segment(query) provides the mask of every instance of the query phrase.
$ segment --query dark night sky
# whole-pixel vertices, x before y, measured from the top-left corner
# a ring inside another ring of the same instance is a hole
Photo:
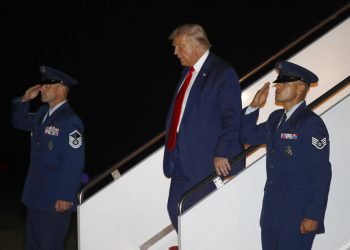
[[[80,81],[80,85],[72,90],[69,98],[70,102],[85,124],[86,148],[86,171],[92,176],[100,173],[163,131],[168,107],[182,67],[175,56],[168,35],[176,26],[186,23],[201,23],[206,30],[213,46],[211,50],[230,62],[241,77],[302,35],[349,1],[327,1],[328,5],[308,6],[290,4],[278,5],[247,5],[231,6],[214,1],[209,4],[191,4],[185,12],[183,5],[175,2],[171,4],[113,5],[91,5],[84,3],[64,5],[63,3],[49,6],[31,6],[34,10],[18,13],[15,5],[3,8],[1,16],[2,62],[2,88],[0,102],[1,118],[0,123],[2,136],[0,180],[2,191],[4,182],[6,191],[22,187],[29,159],[29,134],[12,128],[10,122],[11,98],[23,94],[27,87],[35,84],[40,78],[38,68],[42,63],[69,73]],[[35,102],[33,108],[41,103]],[[40,7],[45,10],[35,10]]]

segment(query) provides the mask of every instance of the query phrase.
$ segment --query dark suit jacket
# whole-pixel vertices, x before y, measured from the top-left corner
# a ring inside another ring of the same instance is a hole
[[[70,201],[74,203],[72,210],[76,208],[77,194],[80,190],[82,173],[84,167],[85,147],[83,139],[83,125],[80,119],[74,112],[67,102],[58,108],[51,116],[47,117],[43,124],[42,121],[49,108],[48,105],[43,106],[35,113],[28,113],[30,102],[20,102],[17,97],[13,103],[12,125],[19,129],[31,132],[31,158],[22,197],[23,202],[28,208],[44,210],[55,210],[55,203],[58,199],[66,201]]]
[[[213,157],[223,157],[232,158],[240,153],[242,149],[242,145],[239,141],[241,102],[241,92],[236,72],[229,64],[212,53],[210,53],[203,65],[194,82],[188,98],[186,106],[179,129],[178,140],[179,155],[184,174],[193,182],[197,182],[215,171],[213,161]],[[168,151],[165,147],[164,158],[164,172],[166,176],[171,177],[175,166],[172,156],[173,151]],[[177,91],[187,73],[190,68],[186,67],[183,72],[170,107],[166,124],[166,130],[168,134],[173,107]],[[242,169],[242,165],[232,170],[237,172],[238,168]]]
[[[318,233],[324,232],[324,227],[323,222],[325,214],[331,178],[331,165],[329,161],[329,137],[327,129],[322,119],[307,107],[305,102],[298,107],[287,121],[277,129],[280,120],[284,111],[280,109],[275,111],[271,114],[266,122],[256,125],[259,111],[247,115],[243,115],[242,124],[242,141],[247,144],[266,144],[267,148],[267,156],[266,165],[267,177],[260,224],[264,228],[282,231],[299,232],[300,223],[303,218],[307,218],[319,221]]]

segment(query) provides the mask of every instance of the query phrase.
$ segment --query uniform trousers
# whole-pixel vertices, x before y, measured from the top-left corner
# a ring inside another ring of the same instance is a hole
[[[312,248],[313,241],[315,237],[315,233],[309,233],[305,234],[290,232],[283,232],[275,231],[267,229],[261,229],[262,249],[265,250],[311,250]]]
[[[65,238],[67,234],[70,224],[71,212],[59,213],[55,211],[49,211],[32,209],[27,209],[26,224],[25,249],[28,250],[64,250],[64,246]]]

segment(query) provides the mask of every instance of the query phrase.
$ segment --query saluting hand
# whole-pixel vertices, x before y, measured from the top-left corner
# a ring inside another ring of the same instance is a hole
[[[253,99],[250,105],[250,107],[255,108],[260,107],[265,103],[269,92],[269,88],[270,82],[266,82],[263,87],[259,90],[258,90]]]
[[[41,85],[39,84],[34,86],[33,86],[27,89],[23,97],[22,96],[22,101],[29,101],[37,97],[39,93],[41,90]]]

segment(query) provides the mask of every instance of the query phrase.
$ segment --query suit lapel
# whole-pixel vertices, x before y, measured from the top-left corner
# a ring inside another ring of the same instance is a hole
[[[281,130],[282,126],[278,127],[280,126],[278,126],[283,114],[284,110],[282,109],[281,109],[276,116],[276,117],[273,123],[273,131],[272,129],[274,135],[278,134],[278,131]]]
[[[288,127],[291,132],[295,130],[296,128],[296,123],[298,122],[299,118],[299,117],[303,112],[306,108],[306,104],[304,101],[293,113],[290,118],[286,121],[286,125],[288,122]]]
[[[47,114],[49,110],[49,105],[48,107],[42,110],[38,117],[38,121],[37,122],[40,128],[42,126],[47,122],[48,118],[47,116],[44,122],[44,119]]]
[[[68,101],[67,101],[63,104],[57,109],[49,116],[49,119],[46,119],[45,123],[47,124],[46,120],[47,121],[51,122],[49,123],[51,124],[55,124],[56,117],[60,115],[61,112],[67,108],[69,104],[68,105]]]
[[[294,125],[298,119],[298,116],[305,110],[306,106],[305,102],[298,107],[286,121],[285,123],[278,127],[279,122],[282,117],[284,111],[282,109],[281,111],[279,115],[278,115],[274,125],[274,129],[275,133],[284,130],[286,130],[286,128],[292,129],[293,130],[295,126]]]
[[[189,112],[196,101],[197,100],[198,100],[204,86],[209,71],[212,63],[212,55],[210,52],[207,58],[202,67],[198,73],[190,91],[187,101],[183,116],[183,118],[185,118],[187,113],[189,113]]]

